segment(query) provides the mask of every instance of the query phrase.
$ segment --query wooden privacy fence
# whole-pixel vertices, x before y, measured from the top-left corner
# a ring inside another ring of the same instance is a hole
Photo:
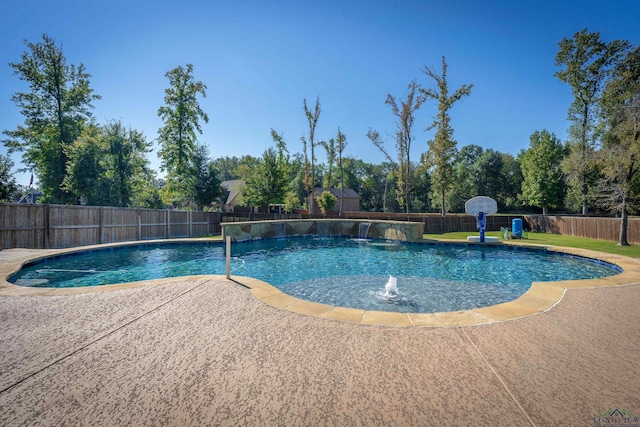
[[[533,231],[566,235],[611,241],[618,241],[620,229],[621,218],[593,217],[526,215],[524,219],[527,227]],[[629,218],[627,231],[629,243],[640,244],[640,219],[634,218]]]
[[[126,241],[188,237],[199,237],[220,234],[221,213],[206,212],[123,208],[36,204],[30,205],[0,204],[0,249],[17,248],[60,248]]]
[[[0,249],[22,248],[47,249],[139,240],[210,236],[221,233],[220,222],[278,219],[297,219],[312,218],[308,214],[260,214],[224,213],[126,208],[31,204],[0,204]],[[518,218],[523,219],[525,228],[535,231],[612,241],[618,241],[620,218],[526,215],[498,215],[487,216],[487,231],[498,231],[502,227],[511,229],[512,220]],[[475,217],[463,214],[449,214],[444,217],[437,214],[356,212],[352,211],[337,215],[317,216],[313,218],[340,218],[423,222],[424,233],[477,232]],[[640,244],[640,219],[629,219],[628,238],[630,243]]]

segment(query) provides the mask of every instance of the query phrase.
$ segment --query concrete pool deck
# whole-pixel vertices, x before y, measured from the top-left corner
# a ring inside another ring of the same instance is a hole
[[[607,409],[621,409],[640,417],[640,276],[636,260],[610,255],[625,265],[625,273],[590,285],[562,281],[561,300],[538,315],[485,313],[490,322],[440,321],[449,327],[392,327],[387,318],[366,325],[323,312],[308,313],[301,307],[278,308],[257,294],[265,289],[245,278],[233,278],[254,288],[250,290],[218,275],[161,280],[142,284],[68,290],[66,295],[23,287],[21,296],[14,287],[0,284],[0,395],[0,425],[476,425],[592,425]],[[0,274],[17,261],[43,255],[43,251],[12,250],[0,252]]]

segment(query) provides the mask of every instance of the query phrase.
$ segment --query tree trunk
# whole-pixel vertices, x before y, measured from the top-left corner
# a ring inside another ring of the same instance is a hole
[[[548,216],[548,208],[547,206],[543,206],[543,212],[542,214],[546,216],[547,214]]]
[[[388,172],[387,175],[385,177],[385,183],[383,199],[383,212],[385,212],[387,211],[386,206],[387,188],[388,182]]]
[[[587,193],[588,195],[587,179],[586,174],[583,173],[582,182],[582,215],[586,216],[588,214]]]
[[[628,221],[628,215],[626,207],[626,203],[625,202],[622,211],[620,229],[618,246],[629,246],[627,237]]]
[[[588,190],[587,181],[587,175],[586,171],[587,165],[586,153],[587,143],[587,129],[589,122],[589,105],[583,101],[584,106],[583,109],[583,119],[581,133],[581,145],[583,165],[582,166],[583,169],[582,174],[582,215],[586,216],[588,212],[587,199]]]
[[[341,192],[339,214],[341,218],[343,211],[343,206],[344,186],[344,178],[342,160],[342,152],[340,152],[339,163],[340,172]]]

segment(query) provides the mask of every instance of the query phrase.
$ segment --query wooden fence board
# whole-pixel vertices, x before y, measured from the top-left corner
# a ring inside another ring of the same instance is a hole
[[[589,238],[610,241],[618,241],[621,221],[620,218],[586,217],[568,216],[556,216],[526,215],[525,221],[530,229],[535,231]],[[627,231],[628,235],[628,242],[632,244],[640,244],[640,219],[636,218],[629,218]]]

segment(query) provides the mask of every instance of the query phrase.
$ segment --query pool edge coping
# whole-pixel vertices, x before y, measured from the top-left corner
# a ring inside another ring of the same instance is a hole
[[[366,310],[334,306],[302,300],[289,295],[261,280],[243,276],[231,276],[230,281],[246,287],[256,299],[275,308],[306,315],[365,325],[404,327],[452,327],[475,326],[517,319],[546,312],[561,302],[567,290],[631,285],[640,283],[640,263],[636,258],[583,249],[519,242],[500,242],[496,245],[508,245],[564,253],[604,261],[617,266],[624,271],[618,274],[599,279],[571,280],[551,282],[534,282],[524,294],[512,301],[469,310],[431,313],[401,313]],[[44,258],[77,252],[113,247],[169,243],[183,243],[206,241],[222,243],[219,238],[208,238],[168,239],[124,242],[51,250],[22,249],[16,248],[9,251],[25,251],[24,255],[0,263],[0,296],[58,296],[126,289],[182,281],[210,278],[229,280],[223,275],[182,276],[109,285],[73,288],[31,288],[8,283],[7,278],[19,270],[24,264]],[[437,243],[478,244],[460,240],[437,240]]]

